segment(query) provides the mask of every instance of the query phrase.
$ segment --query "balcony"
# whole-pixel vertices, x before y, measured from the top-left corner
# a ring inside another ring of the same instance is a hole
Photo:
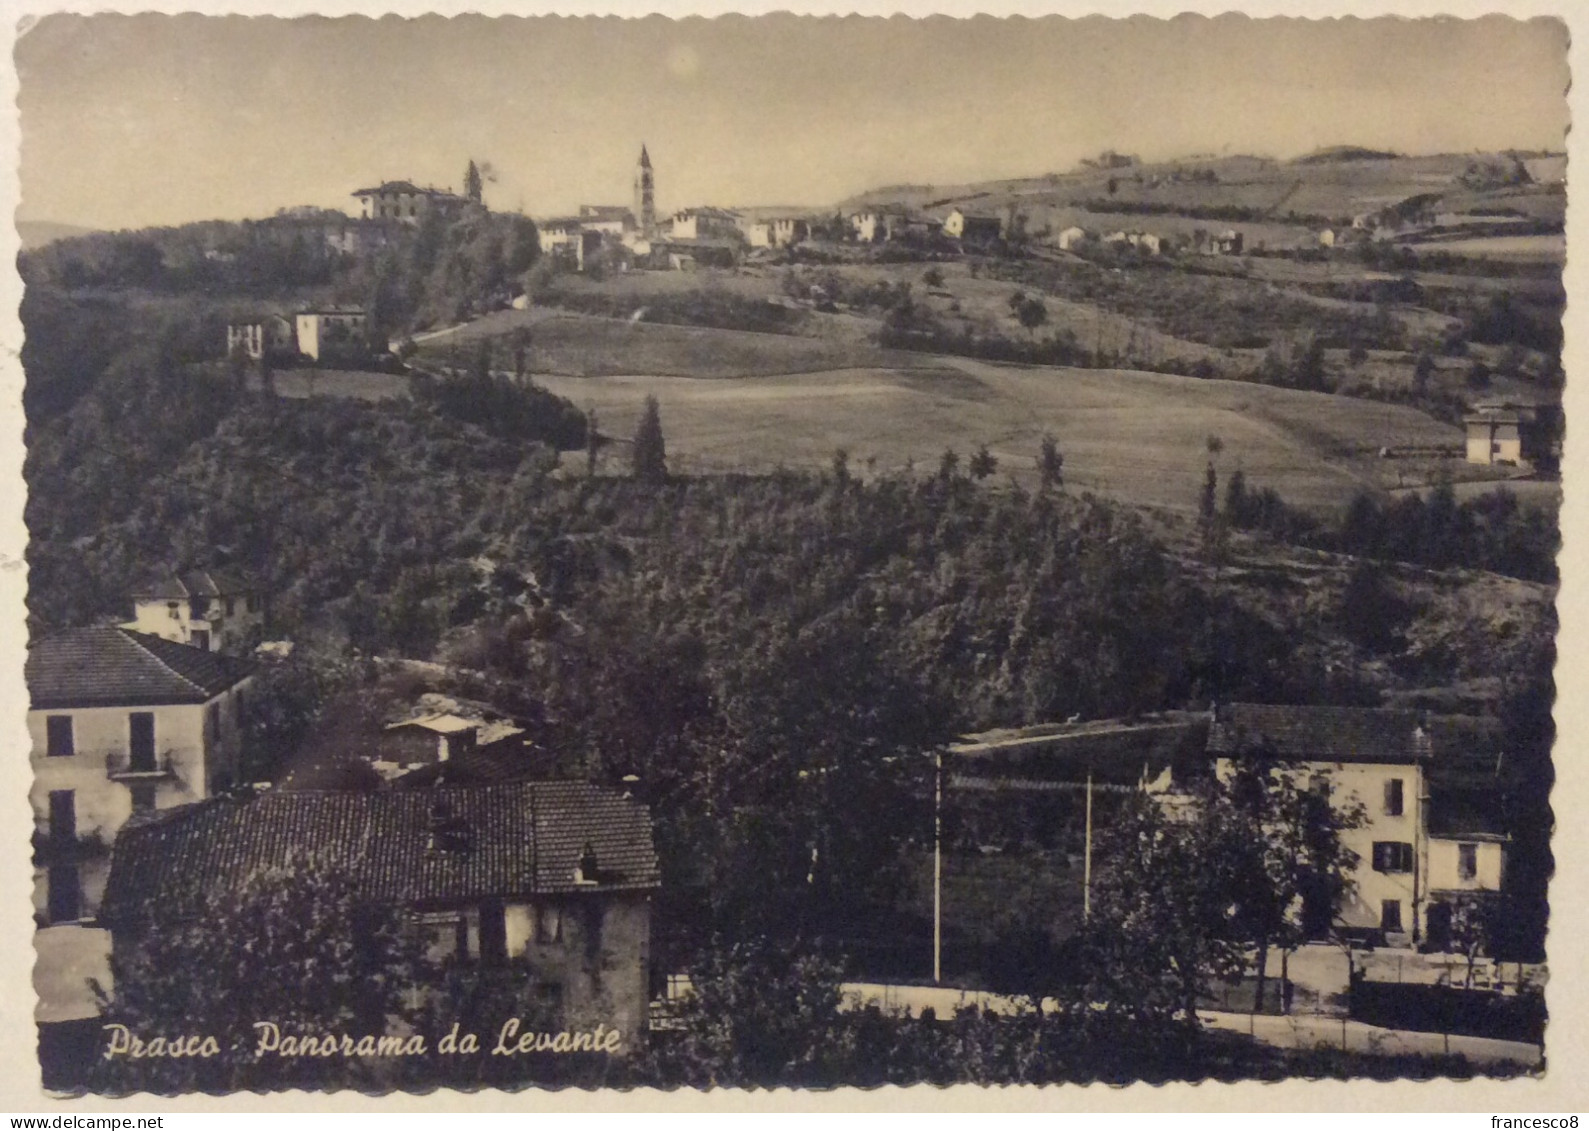
[[[170,754],[162,755],[149,759],[135,759],[125,753],[112,753],[107,756],[106,767],[107,778],[113,781],[130,782],[155,782],[175,776]]]

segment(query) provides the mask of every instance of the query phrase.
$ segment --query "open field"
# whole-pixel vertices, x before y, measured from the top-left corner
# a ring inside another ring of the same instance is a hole
[[[1322,508],[1341,506],[1360,488],[1378,488],[1383,474],[1377,452],[1381,446],[1456,446],[1461,432],[1407,407],[1248,384],[1133,372],[1004,366],[953,358],[953,368],[934,372],[865,368],[744,381],[654,376],[540,379],[546,387],[598,412],[603,433],[622,438],[632,434],[647,394],[659,398],[671,468],[684,473],[827,466],[835,450],[843,447],[858,474],[899,468],[911,461],[926,472],[948,447],[967,457],[984,443],[999,460],[999,474],[1032,484],[1042,434],[1053,433],[1064,455],[1067,487],[1187,513],[1196,508],[1211,434],[1223,441],[1222,467],[1241,463],[1251,486],[1272,486],[1292,503]]]
[[[535,373],[574,377],[612,376],[638,373],[714,379],[804,373],[847,368],[878,366],[910,368],[936,365],[935,359],[883,350],[862,342],[621,320],[536,309],[495,313],[420,346],[420,357],[433,362],[464,364],[474,343],[481,337],[503,338],[521,326],[531,331],[530,368]],[[500,369],[507,361],[505,342],[495,362]]]
[[[1509,259],[1533,260],[1559,263],[1565,260],[1566,252],[1565,235],[1558,233],[1552,234],[1504,235],[1432,241],[1419,246],[1465,255]]]

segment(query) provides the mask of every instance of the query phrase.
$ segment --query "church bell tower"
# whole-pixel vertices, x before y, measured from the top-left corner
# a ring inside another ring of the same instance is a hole
[[[654,231],[656,223],[653,168],[646,148],[643,144],[637,168],[634,186],[634,212],[641,236],[650,236]]]

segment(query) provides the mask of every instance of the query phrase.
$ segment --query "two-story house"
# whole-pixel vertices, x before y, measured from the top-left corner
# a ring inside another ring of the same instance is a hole
[[[1230,704],[1215,709],[1207,747],[1218,773],[1229,772],[1235,761],[1261,749],[1295,765],[1299,773],[1329,789],[1337,807],[1360,809],[1361,824],[1342,832],[1342,843],[1359,858],[1346,898],[1335,912],[1335,923],[1347,931],[1380,934],[1390,943],[1422,944],[1449,914],[1445,908],[1454,894],[1500,891],[1506,840],[1469,783],[1475,764],[1499,763],[1500,727],[1496,719],[1371,708]]]
[[[157,908],[152,929],[196,915],[206,893],[242,885],[256,870],[283,863],[287,852],[300,849],[349,879],[365,896],[404,909],[432,960],[524,965],[532,972],[539,1000],[552,1005],[569,1028],[604,1026],[621,1031],[620,1053],[632,1051],[646,1026],[649,995],[651,899],[661,880],[649,812],[625,794],[582,781],[539,781],[498,785],[359,793],[273,790],[249,798],[224,798],[172,812],[124,829],[116,843],[104,914],[118,948],[129,942]]]
[[[712,207],[696,207],[682,210],[674,214],[671,221],[671,239],[676,240],[719,239],[736,240],[742,237],[739,214],[728,210]]]
[[[133,594],[134,618],[120,627],[205,650],[240,654],[258,645],[263,629],[263,603],[257,590],[242,579],[223,571],[201,569],[167,576]]]
[[[301,311],[295,317],[296,336],[299,353],[317,360],[340,351],[358,351],[363,347],[367,321],[366,313],[360,307],[328,307]]]
[[[24,670],[28,689],[35,852],[36,985],[40,1024],[77,1021],[96,1014],[85,978],[102,967],[108,941],[95,925],[108,873],[108,848],[132,816],[206,798],[236,781],[239,769],[241,718],[253,668],[244,661],[114,626],[70,629],[41,639],[30,649]]]

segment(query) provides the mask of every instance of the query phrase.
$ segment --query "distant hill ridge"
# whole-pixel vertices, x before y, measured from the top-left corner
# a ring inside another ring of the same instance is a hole
[[[1381,151],[1358,146],[1342,145],[1321,148],[1310,153],[1293,159],[1290,163],[1296,165],[1326,164],[1347,161],[1378,160],[1396,160],[1404,155],[1391,151]]]
[[[22,250],[34,250],[57,240],[90,234],[97,230],[88,227],[49,221],[17,220],[15,224]]]

